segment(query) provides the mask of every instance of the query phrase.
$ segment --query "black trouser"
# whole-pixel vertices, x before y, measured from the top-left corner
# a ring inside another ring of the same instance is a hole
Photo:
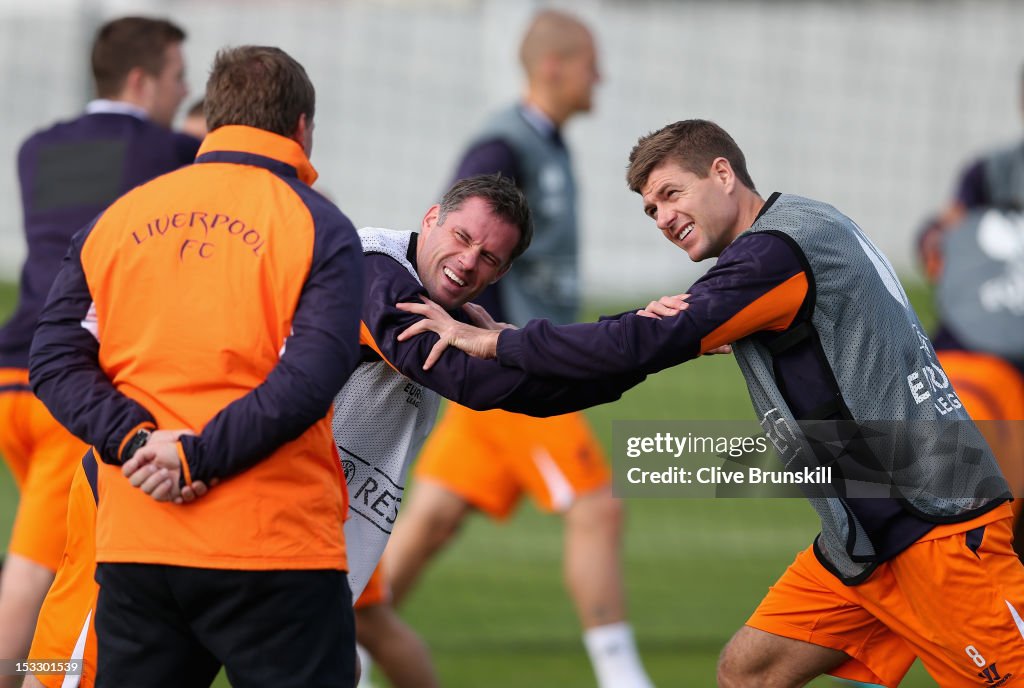
[[[355,638],[351,594],[344,571],[328,570],[242,571],[136,564],[99,564],[96,570],[100,589],[95,622],[98,644],[96,688],[208,688],[223,664],[233,688],[352,688],[355,684]]]

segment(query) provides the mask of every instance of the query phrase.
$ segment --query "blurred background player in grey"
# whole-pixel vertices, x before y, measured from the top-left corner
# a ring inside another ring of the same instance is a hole
[[[936,349],[980,351],[1001,357],[1024,373],[1024,186],[1024,139],[1013,145],[985,155],[974,161],[962,172],[953,200],[938,218],[927,224],[919,236],[919,252],[928,280],[938,285],[937,299],[941,325],[934,338]],[[1024,73],[1023,69],[1020,78],[1020,104],[1024,111]]]
[[[985,155],[969,164],[961,174],[953,200],[937,217],[927,223],[918,236],[919,255],[927,279],[934,287],[938,323],[932,339],[938,358],[971,417],[980,424],[1015,494],[1021,494],[1024,486],[1024,453],[1024,340],[1024,148],[1024,139],[1013,145]],[[1024,551],[1024,533],[1021,529],[1020,500],[1016,502],[1015,548],[1019,555]],[[1020,105],[1024,111],[1024,68],[1020,75]]]
[[[584,630],[584,641],[600,687],[641,688],[652,686],[640,660],[626,610],[621,561],[622,504],[611,496],[610,475],[603,449],[580,412],[542,420],[498,410],[479,413],[451,403],[424,447],[415,470],[417,486],[390,543],[385,561],[396,604],[401,602],[430,560],[449,543],[466,517],[476,509],[498,519],[509,516],[523,492],[530,492],[541,509],[565,516],[564,577]],[[521,42],[520,59],[528,80],[524,99],[495,114],[473,139],[458,166],[455,179],[496,172],[514,179],[529,200],[536,231],[531,247],[501,281],[490,287],[476,300],[498,321],[522,324],[533,318],[547,318],[559,323],[575,322],[579,314],[577,191],[570,158],[560,128],[575,115],[591,110],[593,89],[600,79],[595,41],[589,29],[574,16],[546,9],[534,16]]]
[[[1024,210],[1024,138],[1013,145],[986,154],[971,162],[962,172],[952,201],[935,223],[939,229],[948,230],[962,220],[970,211],[982,208],[997,208],[1019,211]],[[1019,105],[1024,113],[1024,68],[1021,69],[1019,85]]]
[[[96,95],[79,117],[58,123],[31,136],[22,145],[17,160],[28,254],[21,272],[19,298],[14,314],[0,330],[0,449],[20,489],[19,507],[0,584],[0,658],[17,658],[26,656],[40,605],[53,578],[64,547],[67,498],[73,471],[87,447],[59,424],[31,392],[28,385],[28,354],[37,318],[73,235],[117,197],[138,184],[192,162],[200,142],[168,129],[186,93],[182,49],[185,31],[167,20],[128,16],[107,23],[98,30],[92,46],[91,63]],[[15,677],[0,677],[0,686],[16,685]]]

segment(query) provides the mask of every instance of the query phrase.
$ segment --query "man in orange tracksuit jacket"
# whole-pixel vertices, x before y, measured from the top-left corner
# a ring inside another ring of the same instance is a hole
[[[85,454],[86,446],[56,421],[30,390],[28,378],[29,352],[35,326],[72,235],[88,223],[111,202],[133,187],[194,161],[200,141],[169,129],[186,91],[182,46],[186,38],[184,29],[166,19],[131,16],[112,19],[97,29],[91,48],[92,80],[96,96],[79,116],[52,123],[29,136],[18,149],[17,164],[26,253],[20,276],[17,303],[9,319],[0,326],[0,451],[18,488],[17,510],[0,581],[0,658],[26,658],[40,606],[55,576],[67,536],[64,523],[75,461],[69,459]],[[0,676],[0,688],[21,686],[21,676]]]
[[[97,580],[101,585],[95,623],[98,645],[96,686],[208,686],[223,663],[233,686],[348,686],[354,682],[354,639],[343,535],[347,496],[329,426],[331,400],[357,363],[363,253],[351,222],[331,203],[309,188],[317,175],[310,162],[315,94],[303,67],[279,49],[247,46],[219,53],[207,84],[206,109],[210,131],[193,166],[163,176],[126,194],[76,236],[40,320],[29,359],[32,388],[60,422],[94,447],[98,459]],[[149,435],[157,428],[183,432],[177,440]],[[183,503],[217,481],[221,482],[197,502]]]

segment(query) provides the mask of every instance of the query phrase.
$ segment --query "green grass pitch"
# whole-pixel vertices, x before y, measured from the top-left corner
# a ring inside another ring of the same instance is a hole
[[[715,662],[721,648],[800,549],[808,545],[817,530],[816,517],[804,500],[706,500],[628,499],[624,555],[631,617],[645,664],[657,686],[713,687]],[[561,520],[538,512],[526,502],[511,520],[501,525],[480,517],[473,518],[456,543],[433,564],[404,609],[404,617],[427,639],[444,685],[452,688],[591,687],[595,685],[581,642],[580,630],[561,579]],[[610,443],[612,419],[751,419],[751,405],[734,362],[727,356],[709,357],[654,375],[619,401],[587,412],[603,442]],[[5,547],[18,496],[5,467],[0,472],[0,540]],[[0,284],[0,318],[13,307],[14,286]],[[935,685],[917,665],[903,685],[912,688]],[[811,685],[821,688],[835,684],[821,678]],[[918,291],[916,303],[928,304],[927,294]],[[214,685],[229,686],[222,675]],[[624,308],[603,308],[604,312],[619,312]],[[930,308],[921,317],[930,321]]]

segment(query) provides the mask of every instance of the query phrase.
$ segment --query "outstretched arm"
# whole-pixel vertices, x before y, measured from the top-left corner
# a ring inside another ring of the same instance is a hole
[[[616,400],[626,390],[643,380],[645,375],[633,372],[622,375],[609,375],[590,381],[571,380],[534,375],[490,361],[473,358],[455,349],[446,350],[431,358],[438,341],[432,332],[419,337],[399,338],[399,334],[421,318],[417,314],[397,309],[397,302],[414,302],[427,306],[420,301],[427,296],[419,282],[394,260],[384,255],[368,255],[366,262],[368,277],[365,283],[362,342],[402,374],[456,402],[477,410],[498,408],[536,416],[557,415]],[[478,330],[493,333],[512,330]],[[423,368],[429,358],[432,364]]]
[[[422,296],[422,303],[397,303],[397,309],[424,317],[398,335],[398,340],[403,341],[422,333],[433,332],[440,337],[432,349],[423,367],[428,370],[447,348],[454,347],[476,358],[491,359],[496,357],[498,334],[504,329],[518,329],[506,323],[496,323],[484,309],[474,304],[467,304],[463,307],[472,321],[471,325],[456,320],[447,312],[428,298]],[[654,319],[677,316],[688,307],[686,301],[688,294],[661,297],[644,308],[628,312],[643,317]],[[730,353],[731,349],[727,344],[706,353]],[[619,320],[625,313],[614,317]]]
[[[647,308],[599,322],[556,326],[545,320],[534,320],[519,330],[484,332],[431,315],[431,323],[420,323],[409,335],[431,330],[440,336],[439,351],[449,346],[472,350],[475,355],[495,358],[504,367],[513,367],[535,375],[594,381],[605,376],[635,372],[649,374],[720,348],[758,331],[781,332],[788,328],[800,313],[808,294],[808,277],[797,254],[787,239],[765,231],[738,239],[722,255],[716,265],[688,290],[687,308],[669,317],[649,317],[675,309],[673,299],[652,302]],[[419,314],[431,312],[426,304],[405,304],[402,309]]]

